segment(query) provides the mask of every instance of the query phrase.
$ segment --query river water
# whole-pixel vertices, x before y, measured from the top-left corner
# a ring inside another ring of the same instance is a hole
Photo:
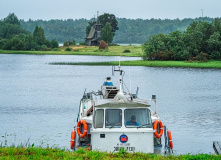
[[[85,89],[89,91],[100,89],[100,87],[107,76],[112,76],[113,82],[116,83],[119,77],[116,73],[113,77],[111,66],[82,66],[60,65],[50,65],[51,62],[80,62],[111,61],[118,61],[120,57],[90,56],[60,55],[12,55],[0,54],[0,145],[3,146],[36,144],[34,146],[50,147],[69,148],[70,144],[70,134],[76,122],[76,116],[78,112],[79,102]],[[212,141],[221,141],[221,129],[220,125],[221,121],[221,70],[217,69],[201,69],[179,68],[131,67],[121,67],[125,72],[124,81],[134,94],[138,86],[139,88],[138,97],[142,99],[150,99],[152,94],[156,94],[157,99],[158,113],[162,121],[172,132],[174,151],[178,154],[214,153],[212,146]],[[140,58],[125,57],[121,57],[120,60],[131,60]]]

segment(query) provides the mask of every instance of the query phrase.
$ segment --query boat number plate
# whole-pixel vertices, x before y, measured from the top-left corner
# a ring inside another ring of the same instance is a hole
[[[118,151],[122,148],[124,148],[128,151],[135,151],[135,147],[114,147],[114,151]]]

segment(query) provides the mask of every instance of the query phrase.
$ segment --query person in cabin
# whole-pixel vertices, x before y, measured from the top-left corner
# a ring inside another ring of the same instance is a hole
[[[136,122],[136,116],[132,115],[134,116],[131,116],[131,120],[126,122],[126,125],[130,125],[139,126],[139,123]]]

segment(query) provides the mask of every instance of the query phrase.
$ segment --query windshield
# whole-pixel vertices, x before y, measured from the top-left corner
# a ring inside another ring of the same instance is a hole
[[[122,110],[120,109],[106,109],[105,114],[105,127],[108,128],[120,128],[122,125]]]
[[[124,114],[124,116],[125,120],[124,118],[125,125],[127,128],[134,127],[132,128],[137,127],[148,128],[152,128],[152,126],[150,112],[148,109],[140,108],[142,109],[125,109]]]
[[[95,113],[94,123],[94,127],[97,128],[103,128],[104,120],[104,110],[102,109],[97,109]]]

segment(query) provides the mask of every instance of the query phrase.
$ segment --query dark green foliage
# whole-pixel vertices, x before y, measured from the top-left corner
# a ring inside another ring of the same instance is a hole
[[[202,18],[198,18],[192,19],[188,18],[180,20],[181,19],[176,19],[172,20],[168,19],[163,20],[161,19],[136,19],[116,18],[118,30],[117,29],[115,33],[113,43],[143,43],[152,35],[160,33],[169,34],[169,33],[177,30],[183,33],[189,25],[194,21],[198,21],[203,20]],[[45,33],[45,37],[50,40],[55,39],[60,43],[64,43],[65,41],[75,39],[77,43],[85,41],[85,38],[88,34],[92,25],[93,25],[94,18],[90,20],[82,19],[74,20],[70,19],[66,20],[51,20],[47,21],[39,20],[34,20],[36,21],[30,19],[29,21],[20,20],[21,27],[31,32],[32,34],[36,26],[40,26],[44,29]],[[215,19],[212,18],[204,17],[205,22],[211,22]],[[104,23],[104,27],[105,25],[107,23]],[[216,29],[220,29],[219,27]]]
[[[104,13],[104,14],[99,16],[99,20],[102,26],[103,29],[106,25],[108,23],[111,25],[112,29],[113,36],[114,36],[116,31],[119,30],[118,26],[118,22],[114,14]]]
[[[44,46],[43,44],[40,48],[41,51],[50,51],[52,49],[48,48],[48,46],[44,44]]]
[[[67,46],[74,45],[75,47],[76,43],[74,39],[73,41],[65,41],[63,44],[63,46]]]
[[[84,19],[72,20],[74,19],[60,20],[48,20],[50,21],[42,20],[31,20],[31,19],[28,21],[20,20],[21,27],[26,29],[32,33],[34,31],[35,27],[36,26],[40,26],[44,29],[45,33],[45,37],[50,40],[56,39],[59,43],[64,43],[65,41],[75,39],[77,43],[78,42],[84,41],[86,36],[85,31],[87,25],[89,20]]]
[[[3,21],[0,25],[0,37],[8,39],[13,37],[14,35],[18,35],[23,33],[27,33],[25,34],[29,33],[25,30],[21,28],[20,27],[18,24],[15,24],[7,23]]]
[[[58,41],[57,43],[56,39],[53,39],[51,42],[51,48],[58,48],[59,46]]]
[[[194,22],[188,26],[187,30],[183,33],[178,31],[172,32],[168,35],[164,34],[159,34],[153,35],[142,45],[144,53],[143,58],[145,60],[186,60],[207,61],[210,59],[221,60],[221,26],[220,19],[215,19],[212,23],[204,22],[200,21]]]
[[[72,48],[68,47],[64,49],[66,50],[64,51],[72,51]]]
[[[44,30],[40,27],[36,26],[34,31],[33,34],[34,41],[39,45],[41,45],[45,44],[46,39],[44,34]]]
[[[16,14],[12,13],[7,16],[4,20],[0,21],[0,49],[9,50],[50,50],[51,46],[53,48],[57,48],[59,43],[55,40],[51,40],[53,41],[51,42],[45,38],[44,31],[41,27],[36,26],[33,35],[31,33],[20,27],[20,23],[18,19],[15,15]]]
[[[126,49],[122,52],[125,53],[130,53],[131,51],[127,49]]]
[[[72,45],[76,46],[74,45],[76,45],[76,42],[77,41],[73,40]]]
[[[101,40],[105,41],[108,45],[112,43],[114,34],[112,31],[112,27],[111,27],[110,23],[107,22],[105,26],[104,27],[103,29],[102,27],[101,36]]]
[[[80,42],[79,45],[86,45],[86,42]]]
[[[3,23],[8,23],[9,24],[16,25],[20,26],[20,23],[17,17],[14,13],[9,13],[9,14],[5,19],[4,17]]]

